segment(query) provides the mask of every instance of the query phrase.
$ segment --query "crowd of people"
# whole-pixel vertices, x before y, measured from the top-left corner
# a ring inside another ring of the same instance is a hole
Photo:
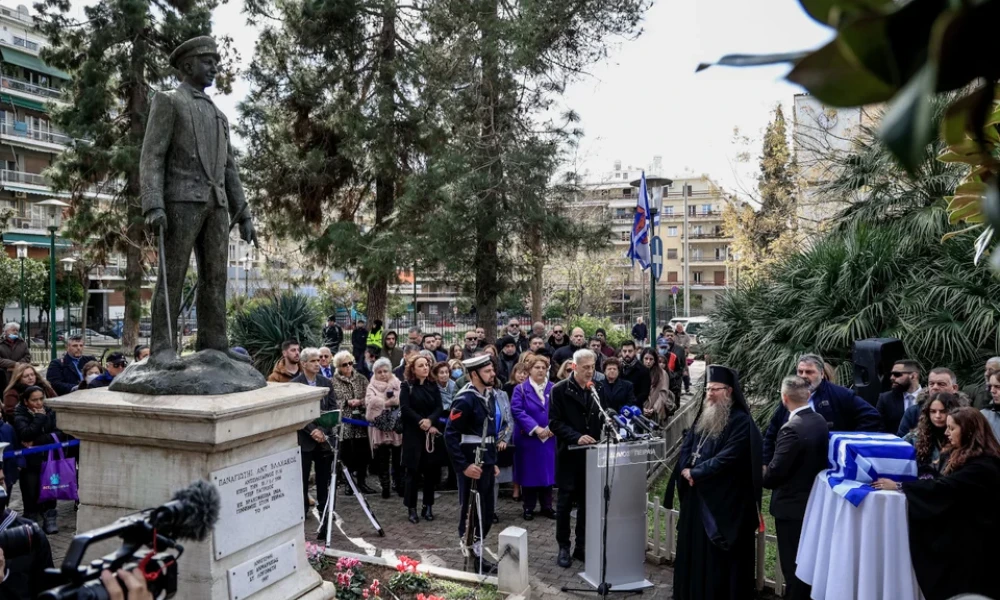
[[[781,401],[762,436],[753,421],[736,372],[718,364],[707,367],[705,401],[685,437],[664,504],[672,506],[675,489],[680,495],[677,557],[674,573],[674,598],[752,598],[754,586],[754,535],[764,527],[761,515],[762,489],[771,489],[770,512],[775,521],[779,563],[787,585],[786,598],[807,599],[811,594],[810,585],[796,577],[796,558],[808,502],[816,475],[827,468],[829,432],[878,432],[896,435],[914,445],[918,477],[910,482],[881,478],[870,484],[875,490],[905,494],[910,550],[915,577],[926,600],[943,600],[961,594],[979,594],[991,598],[1000,597],[1000,581],[991,574],[989,545],[1000,533],[1000,523],[990,501],[1000,493],[1000,448],[996,426],[1000,421],[1000,358],[987,361],[983,384],[993,402],[970,407],[970,395],[960,393],[956,375],[945,366],[929,370],[927,390],[921,386],[921,366],[913,360],[899,360],[890,371],[891,389],[880,396],[874,407],[851,390],[830,382],[828,366],[818,354],[801,355],[795,373],[781,382]],[[980,397],[982,388],[972,390],[971,396]]]
[[[648,419],[662,424],[677,410],[686,387],[689,341],[682,328],[664,327],[653,347],[642,348],[632,339],[613,349],[601,328],[588,338],[582,329],[536,323],[525,333],[518,319],[511,319],[495,343],[488,343],[483,328],[470,329],[448,348],[441,335],[410,328],[401,344],[401,332],[385,331],[377,319],[369,330],[360,320],[348,339],[332,315],[324,329],[324,347],[303,349],[297,340],[287,340],[268,380],[329,387],[321,408],[338,408],[346,420],[339,431],[340,456],[358,492],[400,496],[411,524],[434,520],[435,491],[456,488],[465,502],[470,487],[487,485],[481,491],[484,528],[500,520],[495,507],[501,485],[509,485],[513,501],[521,503],[521,517],[528,522],[538,517],[556,519],[560,548],[559,564],[566,567],[583,557],[582,453],[566,454],[567,446],[600,438],[599,431],[580,421],[577,404],[587,405],[586,384],[595,381],[605,406],[616,411],[625,406],[640,406]],[[327,441],[335,429],[322,427],[317,420],[299,432],[305,492],[312,474],[316,485],[316,498],[304,494],[307,516],[311,505],[326,506],[330,491],[333,445]],[[483,427],[490,432],[486,464],[496,469],[471,468],[470,440],[483,440]],[[569,516],[577,508],[577,550],[570,552]],[[466,427],[470,428],[451,440],[448,433]],[[353,494],[353,488],[345,482],[344,493]],[[378,477],[377,489],[368,475]],[[350,350],[339,350],[350,341]]]

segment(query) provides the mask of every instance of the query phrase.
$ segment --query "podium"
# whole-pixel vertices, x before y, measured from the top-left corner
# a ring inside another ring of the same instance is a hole
[[[664,440],[655,438],[607,445],[603,443],[578,447],[587,452],[586,515],[586,553],[585,570],[578,575],[596,590],[601,582],[602,544],[605,523],[604,488],[607,476],[611,491],[607,514],[607,551],[606,580],[613,592],[636,591],[653,587],[652,583],[646,579],[644,569],[647,535],[646,481],[648,463],[665,460],[666,445]]]

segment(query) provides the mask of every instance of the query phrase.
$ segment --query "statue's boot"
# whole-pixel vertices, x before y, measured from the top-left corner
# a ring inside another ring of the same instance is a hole
[[[251,364],[252,360],[250,356],[239,353],[234,351],[230,349],[224,351],[225,355],[230,358],[244,363]]]
[[[165,349],[151,354],[148,360],[149,361],[149,365],[158,369],[180,369],[184,367],[172,349]]]

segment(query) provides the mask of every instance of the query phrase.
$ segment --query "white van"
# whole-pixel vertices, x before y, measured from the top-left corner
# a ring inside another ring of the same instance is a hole
[[[669,324],[672,329],[676,329],[676,324],[684,324],[685,333],[689,336],[691,346],[698,344],[698,336],[702,328],[705,325],[710,322],[710,318],[705,316],[697,316],[693,317],[676,317],[670,320]]]

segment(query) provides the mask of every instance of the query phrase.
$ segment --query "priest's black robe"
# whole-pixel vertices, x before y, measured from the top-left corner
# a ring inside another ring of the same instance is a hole
[[[1000,459],[983,456],[970,459],[955,472],[933,479],[920,480],[902,483],[907,500],[907,517],[911,558],[919,586],[926,600],[944,600],[960,594],[977,594],[996,599],[1000,597],[1000,577],[996,572],[996,544],[1000,536]]]
[[[734,403],[728,424],[716,439],[709,439],[697,450],[700,437],[692,428],[685,437],[676,469],[678,474],[685,468],[690,468],[694,486],[689,485],[686,479],[678,476],[677,485],[681,502],[678,530],[677,554],[674,571],[674,600],[739,600],[753,598],[755,591],[755,532],[759,526],[760,481],[762,472],[762,437],[750,415],[742,405]],[[699,455],[692,466],[692,458],[697,451]]]

